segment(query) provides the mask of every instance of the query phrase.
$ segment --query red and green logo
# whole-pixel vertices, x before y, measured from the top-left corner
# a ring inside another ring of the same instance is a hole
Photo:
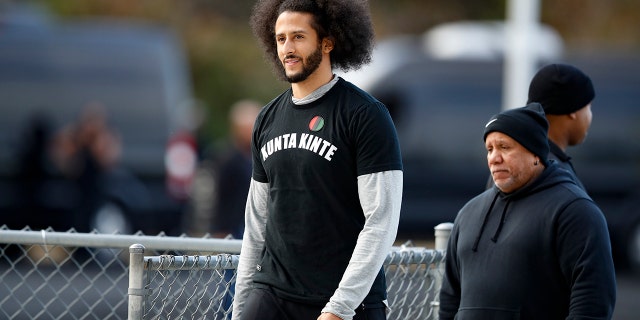
[[[309,129],[312,131],[316,132],[322,129],[324,125],[324,119],[320,116],[317,116],[313,117],[309,124]]]

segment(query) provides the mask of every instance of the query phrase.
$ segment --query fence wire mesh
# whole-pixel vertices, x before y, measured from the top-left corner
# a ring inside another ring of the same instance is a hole
[[[98,249],[49,245],[8,245],[0,245],[0,307],[0,318],[5,319],[125,319],[127,310],[126,295],[128,265],[125,260],[118,258],[119,253],[126,253],[124,249]]]
[[[240,240],[183,237],[132,235],[66,232],[57,232],[51,229],[41,230],[11,230],[3,225],[0,229],[0,319],[127,319],[131,314],[131,298],[140,297],[140,307],[147,311],[145,319],[230,319],[230,315]],[[388,319],[432,319],[435,313],[442,263],[442,251],[403,247],[391,252],[385,261],[391,309]],[[145,245],[140,264],[147,270],[140,279],[140,290],[131,287],[132,264],[130,246],[137,243]]]
[[[212,319],[217,320],[230,319],[238,257],[237,255],[195,256],[179,256],[164,255],[155,257],[146,257],[144,263],[147,270],[144,292],[148,294],[144,300],[145,306],[144,319]]]
[[[37,319],[41,320],[56,319],[128,319],[128,298],[129,246],[137,242],[147,243],[149,254],[161,255],[166,254],[178,255],[205,252],[197,247],[208,247],[207,253],[211,254],[219,249],[229,249],[217,244],[216,239],[207,238],[167,237],[161,234],[157,236],[87,233],[78,233],[73,230],[65,232],[56,232],[52,229],[34,230],[27,228],[20,230],[11,230],[3,225],[0,229],[0,319]],[[223,243],[238,241],[228,240]],[[164,247],[169,249],[157,249]]]
[[[387,258],[384,265],[388,291],[388,298],[391,309],[388,319],[437,319],[438,305],[438,294],[441,286],[444,264],[444,252],[437,250],[402,250],[404,251],[391,252]]]
[[[167,255],[142,257],[142,253],[138,253],[143,261],[144,270],[139,275],[132,271],[131,277],[142,277],[144,286],[136,289],[145,296],[139,300],[142,305],[133,307],[137,310],[142,310],[140,319],[209,319],[222,320],[231,319],[231,308],[238,255],[196,256],[173,256]],[[405,249],[391,252],[385,261],[384,268],[386,274],[388,289],[388,298],[391,309],[388,315],[388,320],[425,319],[437,319],[438,294],[441,284],[444,253],[442,251],[421,249]],[[131,260],[137,259],[132,255]]]

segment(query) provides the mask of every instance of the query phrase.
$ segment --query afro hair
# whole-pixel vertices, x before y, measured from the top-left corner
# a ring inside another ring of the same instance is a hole
[[[326,37],[332,38],[335,47],[330,54],[332,67],[343,71],[356,70],[371,61],[371,55],[374,45],[375,37],[369,9],[368,2],[363,0],[261,0],[254,5],[250,21],[250,25],[254,34],[258,39],[261,46],[265,51],[266,58],[273,63],[276,69],[281,67],[277,51],[277,45],[275,39],[275,24],[278,17],[282,12],[288,11],[309,13],[314,16],[315,22],[312,26],[318,34],[320,40]]]

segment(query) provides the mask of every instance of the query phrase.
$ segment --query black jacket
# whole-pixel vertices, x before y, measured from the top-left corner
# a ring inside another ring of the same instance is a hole
[[[607,227],[602,213],[585,192],[573,181],[569,173],[552,162],[534,182],[510,194],[504,194],[494,186],[468,202],[460,211],[455,221],[447,251],[445,276],[440,296],[440,319],[492,319],[611,319],[616,297],[615,276]]]
[[[556,161],[558,165],[562,168],[570,172],[574,182],[583,189],[586,190],[586,189],[578,177],[571,161],[571,157],[568,155],[559,147],[552,141],[548,140],[550,151],[548,159]]]

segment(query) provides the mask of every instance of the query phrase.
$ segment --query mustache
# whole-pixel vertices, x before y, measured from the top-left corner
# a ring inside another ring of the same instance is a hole
[[[286,55],[283,59],[283,61],[287,59],[302,59],[302,57],[295,55],[289,54],[291,55]]]

